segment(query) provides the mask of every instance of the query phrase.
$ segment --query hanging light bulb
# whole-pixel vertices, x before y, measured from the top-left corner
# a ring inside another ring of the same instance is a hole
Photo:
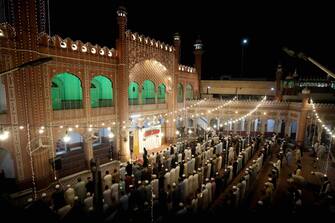
[[[212,127],[216,129],[217,127],[217,125],[215,125]]]
[[[44,132],[44,130],[42,128],[38,130],[39,134],[43,134]]]
[[[74,126],[77,128],[80,126],[78,124]]]
[[[176,130],[176,135],[179,135],[180,134],[179,130]]]
[[[106,128],[110,131],[111,131],[111,127]]]
[[[0,131],[0,140],[3,141],[7,139],[8,139],[9,135],[9,131],[2,129]]]
[[[69,127],[68,130],[69,132],[73,131],[73,128]]]
[[[188,131],[189,134],[192,134],[192,130],[190,128]]]
[[[111,131],[108,136],[110,139],[114,138],[114,135]]]
[[[19,126],[20,131],[21,130],[24,129],[24,126]]]
[[[70,141],[71,139],[70,135],[69,137],[67,130],[66,133],[64,137],[63,136],[63,141],[66,143]]]
[[[88,131],[91,132],[92,130],[92,128],[88,128]]]

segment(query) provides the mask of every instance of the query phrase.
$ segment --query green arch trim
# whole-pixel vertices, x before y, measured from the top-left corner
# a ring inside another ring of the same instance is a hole
[[[52,104],[53,110],[71,109],[75,109],[82,108],[82,98],[83,100],[81,82],[79,78],[72,74],[68,73],[64,72],[66,73],[61,73],[54,76],[51,81],[51,89]],[[52,84],[53,81],[54,84]]]

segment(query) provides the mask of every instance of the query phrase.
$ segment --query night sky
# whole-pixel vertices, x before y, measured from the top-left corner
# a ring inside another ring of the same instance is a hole
[[[171,44],[173,43],[173,33],[180,32],[182,42],[181,63],[193,66],[194,61],[193,52],[193,45],[198,35],[202,39],[204,46],[202,79],[218,79],[225,74],[235,78],[241,78],[241,72],[242,38],[247,37],[249,42],[245,49],[245,70],[243,78],[252,78],[273,79],[277,64],[281,62],[284,66],[286,73],[291,72],[296,68],[299,75],[304,76],[316,76],[325,78],[327,76],[312,64],[298,59],[291,58],[282,52],[281,47],[286,46],[294,50],[303,52],[335,72],[335,65],[334,54],[335,50],[334,11],[330,1],[323,3],[308,1],[294,1],[297,3],[290,3],[283,1],[267,1],[270,3],[254,3],[257,1],[228,1],[198,1],[164,0],[146,0],[140,1],[122,1],[128,12],[128,29],[165,42]],[[82,1],[55,0],[50,2],[51,28],[51,33],[73,39],[109,47],[115,47],[116,26],[116,11],[120,1],[112,0]]]

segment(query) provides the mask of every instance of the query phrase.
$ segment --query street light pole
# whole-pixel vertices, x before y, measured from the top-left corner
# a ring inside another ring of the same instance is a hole
[[[245,75],[244,74],[244,63],[245,51],[245,47],[246,47],[248,43],[248,39],[247,38],[243,38],[241,42],[241,76]]]

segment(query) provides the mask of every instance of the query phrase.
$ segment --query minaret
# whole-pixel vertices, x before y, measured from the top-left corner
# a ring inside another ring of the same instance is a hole
[[[171,92],[168,96],[167,101],[168,113],[172,112],[172,116],[171,116],[166,120],[168,121],[165,126],[166,140],[169,143],[175,143],[176,135],[176,124],[172,121],[175,117],[175,113],[172,111],[174,111],[178,108],[177,103],[178,88],[177,88],[179,80],[178,79],[179,68],[180,58],[180,45],[181,47],[180,35],[176,32],[173,37],[174,39],[173,43],[174,47],[174,67],[171,81],[171,85],[168,87],[172,90],[169,92]]]
[[[174,36],[174,41],[175,53],[175,57],[177,72],[178,70],[178,66],[180,62],[180,50],[181,42],[179,33],[175,33]]]
[[[196,65],[194,65],[198,74],[198,87],[199,85],[198,98],[200,95],[201,89],[200,82],[201,84],[202,72],[202,60],[203,46],[202,42],[199,37],[195,42],[194,46],[195,64]]]
[[[127,26],[127,12],[124,7],[120,7],[117,11],[117,21],[119,29],[118,30],[117,49],[119,61],[118,67],[118,71],[116,76],[117,82],[116,87],[117,99],[116,104],[117,108],[118,126],[118,145],[120,157],[121,161],[125,161],[129,159],[129,153],[130,155],[129,146],[129,137],[128,126],[129,120],[128,95],[129,75],[128,71],[127,52],[126,28]]]
[[[281,101],[282,100],[281,87],[281,82],[283,74],[282,65],[280,64],[278,64],[276,72],[276,99],[277,101]]]

